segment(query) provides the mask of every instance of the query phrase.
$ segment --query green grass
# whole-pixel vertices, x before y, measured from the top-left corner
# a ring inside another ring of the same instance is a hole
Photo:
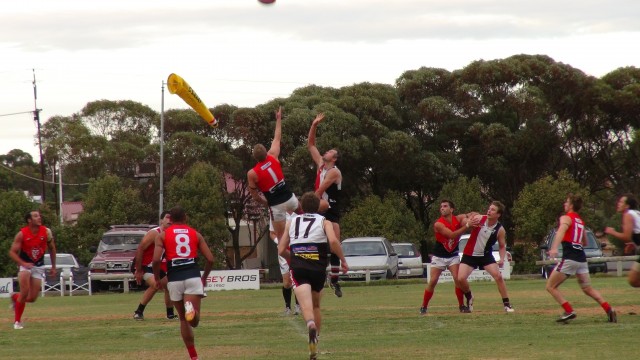
[[[561,288],[579,316],[568,325],[557,324],[555,320],[562,310],[545,291],[543,279],[511,280],[507,283],[516,313],[505,315],[495,283],[489,282],[471,283],[475,296],[474,314],[458,313],[452,283],[438,285],[427,316],[417,315],[424,288],[423,281],[385,282],[373,285],[347,283],[343,288],[345,297],[338,299],[327,289],[322,305],[324,318],[320,344],[320,359],[513,359],[629,359],[637,357],[636,336],[640,329],[640,290],[631,288],[624,277],[594,277],[592,283],[618,311],[619,324],[609,324],[601,308],[580,291],[575,279],[569,279]],[[35,304],[28,304],[24,315],[25,329],[17,331],[12,329],[13,312],[5,310],[0,331],[0,359],[188,359],[180,336],[178,322],[165,320],[162,299],[157,296],[146,309],[144,322],[135,322],[131,317],[142,293],[84,296],[39,298]],[[305,324],[299,316],[282,317],[282,298],[279,286],[270,286],[258,291],[233,291],[211,292],[203,302],[202,320],[195,332],[197,348],[201,359],[307,359]]]

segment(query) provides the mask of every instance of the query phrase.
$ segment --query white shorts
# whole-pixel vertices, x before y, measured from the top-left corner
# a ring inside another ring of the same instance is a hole
[[[283,256],[278,256],[278,258],[280,269],[282,275],[289,273],[289,265],[285,258],[281,257]]]
[[[568,275],[583,274],[589,274],[588,263],[586,262],[578,262],[573,260],[567,259],[562,259],[556,266],[554,270],[562,273]]]
[[[297,209],[299,204],[296,196],[293,193],[290,199],[280,204],[276,205],[270,207],[272,220],[278,222],[286,221],[287,217],[287,213],[293,212]]]
[[[443,258],[435,256],[432,256],[431,261],[431,267],[434,267],[443,270],[447,269],[451,266],[460,264],[460,260],[459,256],[455,256],[447,258]]]
[[[19,267],[19,272],[21,272],[25,271],[30,272],[31,276],[31,278],[39,279],[41,280],[45,279],[45,268],[42,266],[35,266],[30,269],[22,266]]]
[[[197,295],[204,296],[204,287],[202,283],[202,279],[199,277],[178,281],[168,282],[167,287],[169,291],[170,299],[173,301],[183,301],[183,295]]]

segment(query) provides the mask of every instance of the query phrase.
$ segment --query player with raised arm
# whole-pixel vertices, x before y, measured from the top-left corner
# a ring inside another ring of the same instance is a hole
[[[281,137],[282,107],[280,107],[276,113],[276,123],[273,140],[270,149],[267,151],[264,145],[260,144],[255,145],[253,149],[253,156],[257,163],[252,169],[247,172],[248,189],[253,199],[259,203],[269,207],[271,219],[273,223],[275,234],[280,239],[283,233],[287,214],[296,210],[299,205],[298,200],[289,188],[284,178],[281,165],[279,160]],[[260,195],[261,192],[264,196]]]
[[[327,151],[321,155],[315,144],[317,127],[325,118],[324,113],[319,113],[313,121],[309,131],[307,145],[310,154],[317,168],[317,172],[314,187],[316,195],[321,199],[319,213],[332,223],[333,230],[339,242],[341,242],[340,223],[340,205],[342,185],[342,174],[336,165],[339,157],[338,150],[334,148]],[[330,260],[330,285],[334,290],[335,295],[340,298],[343,294],[339,282],[339,275],[340,263],[338,257],[331,253]]]

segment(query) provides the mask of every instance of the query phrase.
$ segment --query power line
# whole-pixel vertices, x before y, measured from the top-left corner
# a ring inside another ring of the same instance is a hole
[[[58,185],[59,183],[60,182],[48,181],[37,178],[32,177],[28,175],[20,173],[0,163],[0,167],[1,167],[15,174],[29,179],[34,180],[48,184],[51,184]],[[72,184],[66,183],[61,184],[64,186],[86,186],[90,184],[88,183],[74,183]]]
[[[0,117],[7,116],[22,114],[26,114],[30,113],[32,114],[35,112],[33,111],[25,111],[21,112],[12,113],[4,114],[0,114]],[[43,109],[38,109],[38,111],[41,111]]]

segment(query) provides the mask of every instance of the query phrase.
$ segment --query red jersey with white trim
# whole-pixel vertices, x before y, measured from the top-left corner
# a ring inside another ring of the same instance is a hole
[[[32,263],[36,266],[40,266],[44,265],[44,255],[46,251],[48,239],[47,228],[41,225],[38,229],[37,233],[33,234],[29,226],[25,226],[20,230],[23,236],[21,249],[20,250],[20,257],[24,262]]]
[[[153,257],[155,249],[155,241],[145,249],[143,253],[142,260],[142,266],[147,267],[151,267],[152,265]],[[161,270],[166,272],[167,270],[166,259],[163,255],[161,262]],[[148,231],[155,231],[161,234],[163,229],[159,226]]]
[[[487,255],[492,255],[492,247],[497,241],[497,236],[498,232],[502,226],[500,222],[496,222],[493,226],[488,225],[488,220],[486,215],[483,215],[480,222],[482,226],[474,228],[471,233],[468,242],[463,250],[463,254],[469,256],[481,257]]]
[[[285,181],[280,162],[276,158],[268,154],[265,160],[257,163],[253,169],[257,176],[257,185],[261,192],[264,194],[269,206],[281,204],[290,199],[293,195]]]
[[[436,242],[433,251],[433,255],[443,258],[447,258],[451,257],[458,256],[458,245],[460,236],[455,239],[451,239],[435,231]],[[442,215],[435,223],[441,223],[447,228],[453,232],[460,228],[460,224],[456,216],[452,216],[451,222],[447,221]]]
[[[580,216],[575,212],[571,211],[566,214],[571,220],[570,224],[564,235],[561,243],[563,250],[562,259],[568,259],[580,262],[586,262],[586,255],[584,252],[582,244],[582,240],[584,236],[584,223]]]
[[[164,241],[165,253],[164,253],[167,263],[167,271],[168,281],[176,281],[196,277],[200,277],[200,272],[195,260],[198,256],[199,241],[197,235],[197,231],[189,226],[182,224],[174,224],[165,230],[165,237]]]

